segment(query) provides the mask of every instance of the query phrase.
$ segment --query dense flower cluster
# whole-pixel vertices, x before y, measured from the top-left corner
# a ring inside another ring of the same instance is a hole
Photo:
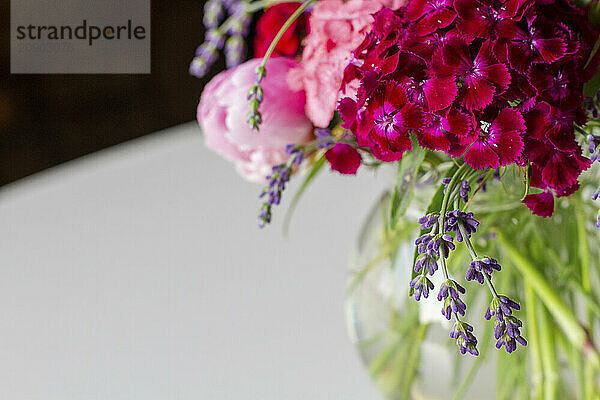
[[[304,48],[299,66],[291,72],[288,78],[290,85],[298,90],[305,90],[307,94],[306,114],[316,127],[327,127],[333,116],[338,101],[341,95],[339,91],[342,80],[344,69],[352,57],[352,51],[361,43],[370,27],[372,20],[371,14],[377,12],[382,6],[396,8],[406,4],[408,0],[327,0],[318,2],[313,9],[309,20],[310,32],[304,41]]]
[[[493,169],[513,163],[523,166],[531,164],[531,186],[543,189],[542,193],[528,195],[524,202],[534,213],[546,216],[552,213],[553,195],[566,196],[577,190],[579,174],[591,165],[575,139],[574,124],[584,124],[587,116],[583,108],[583,86],[597,68],[598,56],[586,65],[598,33],[589,23],[584,12],[572,6],[565,0],[536,1],[532,0],[412,0],[408,6],[393,10],[385,8],[375,14],[371,31],[353,53],[354,57],[345,70],[343,88],[360,83],[356,96],[342,98],[338,108],[345,126],[356,135],[359,145],[369,148],[376,158],[385,161],[396,161],[413,148],[412,133],[421,146],[433,150],[441,150],[454,157],[464,157],[465,162],[475,169]]]

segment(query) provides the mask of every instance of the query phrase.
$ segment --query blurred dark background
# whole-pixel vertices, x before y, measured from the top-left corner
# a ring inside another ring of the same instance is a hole
[[[188,67],[197,46],[203,41],[204,33],[202,22],[203,0],[152,0],[152,74],[145,75],[10,75],[10,0],[0,0],[0,55],[2,59],[0,70],[0,186],[14,181],[50,167],[107,147],[194,119],[198,98],[207,79],[201,80],[188,75]],[[225,67],[220,60],[211,70],[211,76]]]

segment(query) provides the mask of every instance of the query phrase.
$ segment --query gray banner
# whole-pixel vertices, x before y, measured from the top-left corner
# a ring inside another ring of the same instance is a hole
[[[62,0],[58,1],[40,0],[11,0],[11,73],[151,73],[150,0]]]

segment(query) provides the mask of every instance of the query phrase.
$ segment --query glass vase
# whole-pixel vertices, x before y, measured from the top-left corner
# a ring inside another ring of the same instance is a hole
[[[350,258],[346,311],[349,335],[374,382],[388,399],[440,400],[451,399],[474,400],[499,399],[599,399],[597,352],[594,343],[599,341],[593,330],[600,314],[597,301],[598,235],[593,226],[593,215],[583,211],[585,203],[582,199],[557,200],[554,219],[542,219],[531,215],[514,194],[503,192],[502,185],[497,185],[472,204],[483,211],[482,227],[477,234],[477,243],[503,263],[503,272],[498,274],[497,287],[519,299],[522,306],[519,315],[526,325],[523,331],[530,344],[509,355],[494,347],[493,323],[482,318],[491,298],[485,287],[464,281],[464,271],[470,260],[466,251],[457,249],[448,261],[453,278],[467,288],[467,319],[474,327],[479,339],[479,357],[461,355],[449,334],[451,323],[442,316],[437,296],[442,274],[435,274],[432,280],[436,287],[428,298],[417,302],[407,295],[414,258],[414,241],[419,232],[417,219],[424,214],[432,195],[431,189],[417,190],[410,207],[392,230],[388,225],[390,194],[384,194],[369,213],[363,225]],[[501,246],[499,236],[519,253],[524,253],[529,264],[524,267],[520,259]],[[587,342],[576,342],[579,327],[588,335]],[[587,277],[582,277],[581,259],[587,261]],[[556,296],[563,310],[557,311],[551,306]],[[583,250],[589,253],[584,258],[578,253]],[[532,233],[520,233],[524,229],[533,229]],[[553,258],[555,266],[546,266]],[[533,279],[528,273],[537,273]]]

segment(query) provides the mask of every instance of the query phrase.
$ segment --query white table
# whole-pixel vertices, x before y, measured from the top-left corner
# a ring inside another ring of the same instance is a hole
[[[381,183],[367,170],[357,178],[323,173],[303,199],[293,221],[290,238],[283,238],[279,222],[261,232],[257,227],[259,187],[242,181],[229,164],[205,149],[199,129],[192,123],[125,144],[56,168],[0,189],[0,399],[17,400],[159,399],[235,400],[380,399],[346,335],[343,304],[347,256],[364,215],[380,193]],[[284,213],[282,207],[274,216],[281,223]]]

